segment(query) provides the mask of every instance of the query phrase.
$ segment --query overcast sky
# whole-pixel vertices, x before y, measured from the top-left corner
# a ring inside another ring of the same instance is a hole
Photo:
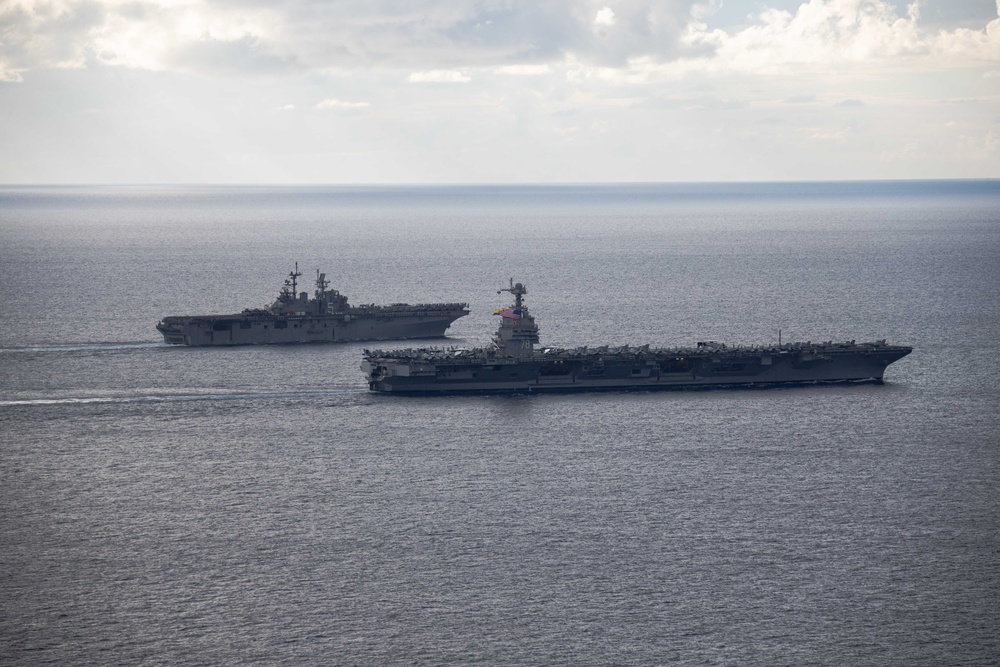
[[[0,183],[480,183],[794,180],[1000,177],[1000,0],[332,0],[0,0]]]

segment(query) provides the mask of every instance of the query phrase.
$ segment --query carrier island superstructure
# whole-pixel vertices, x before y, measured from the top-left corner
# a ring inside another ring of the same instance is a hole
[[[412,339],[442,337],[455,320],[469,313],[467,303],[444,303],[373,305],[350,306],[346,296],[330,288],[325,275],[317,270],[316,288],[312,297],[306,292],[297,292],[297,280],[301,275],[296,264],[272,305],[261,309],[247,309],[237,314],[174,316],[164,317],[156,326],[168,344],[199,346],[217,346]]]
[[[514,296],[514,304],[493,312],[502,319],[491,345],[484,348],[449,350],[430,348],[385,351],[365,350],[362,366],[370,391],[398,394],[533,392],[769,386],[800,383],[881,382],[887,366],[912,352],[912,347],[887,344],[884,340],[864,343],[802,342],[760,346],[730,346],[714,342],[698,342],[694,347],[652,348],[648,345],[566,349],[539,347],[539,328],[522,301],[528,290],[512,279],[506,291]]]

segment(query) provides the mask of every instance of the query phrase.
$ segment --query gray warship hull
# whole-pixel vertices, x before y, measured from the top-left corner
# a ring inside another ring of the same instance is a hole
[[[312,296],[297,290],[300,274],[297,263],[274,302],[266,308],[247,309],[237,314],[182,316],[165,316],[156,326],[168,344],[195,346],[219,346],[316,343],[410,339],[442,337],[453,321],[469,313],[466,303],[447,303],[368,305],[350,306],[347,297],[336,290],[331,290],[325,276],[317,270],[316,289]]]
[[[503,290],[515,295],[514,305],[493,311],[502,318],[491,347],[466,350],[414,349],[385,352],[365,350],[362,366],[370,391],[399,394],[436,394],[514,392],[570,392],[574,391],[684,389],[768,386],[811,383],[882,382],[887,366],[910,353],[913,348],[886,344],[885,340],[868,343],[793,343],[768,346],[730,346],[714,342],[702,342],[693,347],[651,349],[648,345],[637,347],[556,349],[535,347],[539,342],[539,328],[523,303],[524,285],[511,281],[510,287]]]
[[[443,337],[449,326],[457,319],[467,313],[459,303],[456,307],[385,311],[381,312],[373,311],[350,314],[286,316],[270,315],[241,315],[173,316],[165,317],[157,326],[167,344],[195,346],[218,346],[311,343],[413,339]]]
[[[817,346],[787,345],[767,348],[619,349],[611,351],[542,351],[528,359],[488,358],[487,353],[435,358],[433,350],[414,351],[412,355],[374,353],[367,356],[363,365],[371,391],[400,394],[423,394],[648,390],[756,387],[803,384],[862,382],[882,382],[888,365],[910,353],[911,348],[880,343],[830,343]]]

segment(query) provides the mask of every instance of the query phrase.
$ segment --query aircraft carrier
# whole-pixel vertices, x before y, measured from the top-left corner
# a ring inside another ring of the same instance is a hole
[[[452,350],[429,348],[386,351],[365,349],[362,366],[370,391],[397,394],[431,394],[511,392],[567,392],[572,391],[680,389],[765,386],[814,383],[881,382],[887,366],[912,352],[912,347],[888,344],[883,340],[865,343],[801,342],[759,346],[730,346],[714,342],[698,342],[694,347],[656,348],[631,346],[565,349],[539,347],[539,328],[523,302],[526,287],[512,281],[504,290],[514,295],[514,305],[494,311],[502,320],[490,347]]]
[[[196,346],[222,346],[264,344],[280,344],[409,339],[441,337],[455,320],[469,313],[467,303],[392,304],[387,306],[371,305],[350,306],[345,296],[329,288],[329,281],[317,269],[316,290],[311,298],[307,292],[297,292],[299,273],[297,263],[272,306],[261,309],[247,309],[237,314],[178,316],[165,316],[156,326],[168,344]]]

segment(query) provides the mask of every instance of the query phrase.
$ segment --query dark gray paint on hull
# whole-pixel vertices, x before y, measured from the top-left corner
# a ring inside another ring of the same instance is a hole
[[[622,390],[687,389],[874,381],[881,381],[887,366],[910,353],[911,347],[890,345],[882,341],[867,343],[796,343],[748,347],[703,342],[692,348],[669,348],[631,347],[563,350],[534,348],[539,342],[538,327],[522,301],[527,289],[512,280],[508,291],[516,297],[514,305],[493,312],[502,318],[491,347],[468,350],[411,349],[387,352],[365,350],[363,366],[371,392],[431,394],[518,392],[554,392]]]
[[[166,316],[156,326],[168,344],[195,346],[220,346],[393,340],[443,337],[448,328],[455,320],[469,313],[466,303],[448,303],[373,305],[351,306],[347,298],[338,291],[329,289],[329,281],[317,269],[316,288],[311,298],[307,292],[297,292],[300,275],[297,263],[272,305],[261,309],[246,309],[242,313],[192,316]]]

